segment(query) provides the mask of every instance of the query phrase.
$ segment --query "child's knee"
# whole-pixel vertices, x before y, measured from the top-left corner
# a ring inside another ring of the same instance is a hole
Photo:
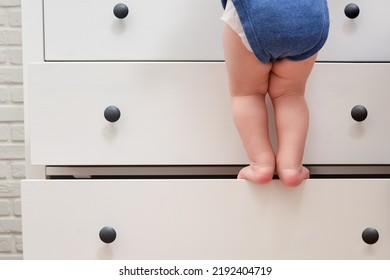
[[[289,97],[291,96],[293,97],[304,96],[305,90],[305,84],[296,83],[296,81],[287,81],[286,79],[278,78],[279,79],[273,78],[275,79],[271,79],[271,83],[269,85],[268,92],[270,96],[271,99],[277,99],[285,97]]]

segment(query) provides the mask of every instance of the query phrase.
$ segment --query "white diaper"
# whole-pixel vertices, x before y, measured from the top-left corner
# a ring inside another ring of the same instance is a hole
[[[222,20],[227,24],[240,36],[243,43],[246,47],[248,50],[252,52],[252,48],[250,47],[249,43],[245,34],[238,15],[234,6],[234,5],[231,0],[227,0],[227,2],[224,13],[221,17]]]

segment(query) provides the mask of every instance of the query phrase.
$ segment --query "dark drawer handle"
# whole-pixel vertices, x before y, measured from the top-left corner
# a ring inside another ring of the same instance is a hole
[[[363,121],[367,118],[368,114],[368,112],[366,108],[364,106],[360,105],[357,105],[353,107],[351,111],[351,115],[354,120],[358,122],[362,122]]]
[[[116,4],[113,10],[114,15],[118,18],[121,19],[126,18],[129,12],[129,11],[128,7],[124,4],[123,3],[120,3]]]
[[[354,19],[358,17],[360,13],[360,11],[359,6],[353,3],[350,3],[345,7],[344,12],[347,17],[351,19]]]
[[[370,228],[366,228],[362,233],[362,238],[364,242],[370,245],[375,244],[379,239],[379,235],[378,231],[374,228],[368,227]]]
[[[102,228],[99,233],[99,238],[100,236],[101,241],[108,244],[114,242],[116,238],[117,235],[115,229],[109,226],[106,226]]]
[[[110,122],[115,122],[119,120],[121,115],[120,109],[115,106],[110,106],[105,109],[104,114],[105,119]]]

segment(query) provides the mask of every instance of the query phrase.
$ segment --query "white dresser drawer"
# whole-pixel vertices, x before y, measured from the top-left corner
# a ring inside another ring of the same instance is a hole
[[[289,188],[282,185],[276,180],[265,186],[257,186],[242,180],[134,180],[24,181],[22,185],[23,211],[24,259],[31,259],[390,259],[390,222],[388,218],[390,189],[390,180],[372,180],[309,180],[297,188]]]
[[[388,20],[390,8],[390,2],[387,0],[374,0],[370,1],[364,0],[358,0],[354,1],[348,0],[328,0],[328,4],[330,13],[330,30],[328,40],[323,48],[320,52],[317,61],[390,61],[390,21]],[[346,8],[349,11],[345,12]],[[357,9],[360,12],[356,13]],[[345,14],[348,14],[351,18]]]
[[[129,9],[128,15],[122,19],[117,18],[113,12],[114,7],[121,1],[113,0],[98,1],[94,0],[44,0],[45,60],[223,60],[223,54],[221,37],[223,24],[220,18],[223,10],[219,1],[201,0],[144,0],[140,1],[130,0],[122,1]]]
[[[33,164],[56,165],[144,165],[207,164],[225,164],[246,163],[246,157],[231,117],[230,106],[224,63],[73,63],[69,64],[57,63],[55,64],[32,64],[29,69],[31,160]],[[116,106],[120,112],[120,118],[115,122],[106,121],[104,114],[108,106]]]
[[[29,98],[31,157],[32,164],[41,165],[174,165],[247,164],[247,158],[232,120],[224,63],[51,63],[29,65]],[[311,113],[310,125],[304,160],[304,164],[390,164],[390,159],[390,133],[386,128],[390,119],[389,102],[390,74],[390,64],[317,64],[308,82],[307,99]],[[360,122],[353,120],[350,110],[357,105],[363,105],[368,111],[367,119]],[[121,113],[117,122],[109,122],[104,117],[104,110],[110,106],[116,106]],[[271,135],[275,135],[271,117]]]
[[[389,90],[390,86],[390,64],[330,64],[326,63],[316,65],[307,85],[307,100],[310,111],[310,122],[304,159],[305,164],[390,164],[390,150],[388,146],[390,139],[390,132],[387,128],[390,118],[390,111],[388,107],[390,100]],[[366,119],[361,109],[366,110]]]
[[[113,9],[120,2],[112,0],[101,1],[87,0],[82,1],[72,0],[44,0],[44,9],[45,57],[46,61],[67,60],[75,61],[130,60],[223,60],[222,39],[222,27],[223,23],[220,17],[223,11],[220,1],[200,0],[195,1],[191,0],[147,0],[141,1],[129,0],[123,1],[129,11],[127,16],[121,20],[113,14]],[[358,0],[354,3],[359,9],[359,15],[352,19],[347,17],[345,13],[345,7],[350,4],[350,0],[328,0],[331,22],[329,38],[318,58],[319,61],[390,61],[390,22],[387,18],[390,5],[387,0],[364,1]]]

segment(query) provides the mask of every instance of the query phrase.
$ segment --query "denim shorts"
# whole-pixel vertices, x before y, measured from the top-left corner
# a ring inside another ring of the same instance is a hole
[[[296,61],[307,59],[317,53],[323,46],[327,39],[329,31],[329,14],[326,0],[231,0],[233,3],[246,37],[242,40],[248,42],[252,51],[261,62],[267,63],[284,58]],[[222,0],[223,6],[226,6],[226,0]]]

